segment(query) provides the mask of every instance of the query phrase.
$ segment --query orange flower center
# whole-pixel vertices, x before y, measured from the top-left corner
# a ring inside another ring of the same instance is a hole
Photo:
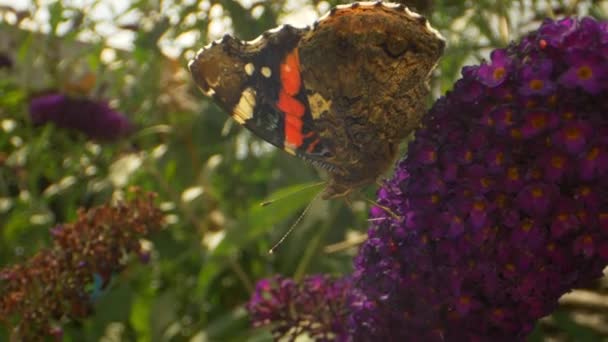
[[[537,79],[534,79],[529,82],[529,87],[533,90],[540,90],[543,88],[544,84],[545,83],[541,80]]]
[[[543,115],[535,117],[534,117],[531,122],[533,127],[537,129],[540,128],[544,127],[546,123],[546,119],[545,116],[541,116]]]
[[[541,188],[537,187],[532,190],[532,196],[535,198],[539,198],[543,196],[544,194],[543,190]]]
[[[522,226],[522,230],[527,233],[528,231],[529,233],[531,229],[533,225],[532,226],[532,222],[528,221],[526,221]]]
[[[511,130],[511,137],[515,139],[521,139],[522,135],[521,130],[520,130],[516,128]]]
[[[577,69],[577,76],[582,80],[586,80],[590,79],[593,75],[592,69],[588,66],[584,65],[586,66],[582,66]]]
[[[599,156],[600,150],[598,147],[595,147],[591,149],[588,154],[587,157],[588,160],[593,160],[597,158]]]
[[[496,164],[501,165],[503,163],[504,159],[504,152],[500,152],[496,154],[495,160]]]
[[[467,161],[471,161],[473,156],[472,152],[469,149],[465,154],[465,160]]]
[[[513,117],[513,112],[511,111],[507,111],[505,114],[504,122],[509,125],[513,124],[512,115]]]
[[[494,79],[498,80],[503,78],[506,73],[506,72],[505,68],[501,67],[494,69],[493,75]]]
[[[564,158],[560,156],[555,156],[551,159],[551,163],[554,168],[561,169],[564,167],[565,163],[565,158]]]
[[[513,167],[508,169],[508,176],[511,180],[515,180],[519,179],[519,172],[517,168],[516,168]]]
[[[571,127],[567,129],[566,130],[566,138],[570,140],[574,140],[580,138],[581,134],[581,130],[576,127]]]

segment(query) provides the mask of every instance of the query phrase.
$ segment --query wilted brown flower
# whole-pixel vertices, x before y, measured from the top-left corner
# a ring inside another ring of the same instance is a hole
[[[146,254],[140,243],[141,238],[162,228],[162,212],[155,207],[152,194],[145,195],[136,193],[135,199],[115,206],[105,205],[87,210],[80,210],[76,222],[55,226],[51,231],[54,246],[39,252],[24,263],[10,266],[0,270],[0,321],[9,327],[15,340],[39,340],[45,336],[52,337],[61,336],[60,321],[66,319],[81,319],[91,314],[94,294],[90,289],[91,284],[102,288],[106,286],[112,275],[121,271],[125,266],[126,256],[132,254]]]

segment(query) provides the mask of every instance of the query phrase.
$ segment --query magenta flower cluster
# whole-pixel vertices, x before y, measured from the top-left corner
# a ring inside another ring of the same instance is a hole
[[[252,321],[256,327],[274,323],[273,334],[276,339],[287,335],[296,336],[305,333],[316,341],[343,340],[347,338],[347,327],[345,323],[347,319],[347,296],[350,283],[347,278],[337,280],[321,275],[306,277],[302,282],[298,283],[291,279],[278,276],[272,278],[259,281],[252,297],[247,307],[252,315]]]
[[[111,109],[107,103],[102,101],[97,101],[87,98],[72,97],[64,94],[53,93],[33,98],[30,102],[30,115],[31,119],[34,124],[40,124],[53,123],[59,127],[82,132],[89,138],[104,141],[112,141],[125,136],[131,132],[133,127],[129,120],[123,114]]]
[[[463,69],[463,78],[457,82],[452,92],[438,101],[426,118],[409,149],[409,157],[400,163],[395,175],[379,192],[379,201],[404,218],[397,221],[380,210],[374,210],[373,215],[377,220],[355,262],[356,299],[352,304],[353,336],[369,339],[387,336],[410,339],[424,336],[426,340],[474,340],[524,338],[538,318],[551,313],[561,295],[576,286],[600,276],[608,260],[608,178],[608,32],[606,24],[587,18],[580,20],[548,21],[518,44],[491,53],[491,62]]]
[[[562,294],[600,276],[608,259],[608,23],[589,18],[568,20],[547,21],[536,31],[523,38],[520,43],[492,52],[490,61],[479,66],[465,67],[453,90],[438,101],[425,117],[406,158],[400,162],[393,177],[379,190],[378,201],[398,215],[397,219],[378,207],[372,209],[372,226],[356,260],[349,295],[349,339],[357,341],[402,340],[444,341],[523,340],[538,319],[552,312]],[[255,314],[257,308],[253,304],[250,309]]]

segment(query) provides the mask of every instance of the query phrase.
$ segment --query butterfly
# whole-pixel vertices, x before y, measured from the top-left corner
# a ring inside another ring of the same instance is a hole
[[[267,142],[326,171],[329,178],[322,197],[326,199],[344,196],[352,190],[374,182],[392,166],[401,142],[417,127],[424,112],[425,99],[429,93],[428,80],[445,47],[445,41],[426,19],[403,5],[383,2],[358,2],[335,7],[309,27],[301,28],[285,25],[267,31],[252,41],[242,41],[227,35],[200,50],[188,65],[195,82],[203,93],[211,97],[236,121]]]

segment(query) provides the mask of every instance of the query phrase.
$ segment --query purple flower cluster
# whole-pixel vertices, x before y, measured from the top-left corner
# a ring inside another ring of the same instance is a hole
[[[487,340],[506,341],[523,340],[538,319],[552,312],[562,294],[600,276],[608,258],[608,23],[585,18],[548,21],[517,44],[492,52],[490,61],[479,66],[465,67],[453,90],[437,102],[427,115],[409,148],[408,156],[398,164],[394,176],[379,191],[378,202],[396,213],[396,217],[377,207],[372,208],[372,226],[355,262],[355,269],[348,292],[348,340],[361,341],[483,341]],[[283,315],[299,314],[298,307],[291,305],[292,295],[289,291],[273,296],[272,305],[261,306],[255,296],[249,307],[254,316],[265,310],[265,320],[255,319],[256,323],[288,322]],[[281,279],[300,292],[306,288]],[[289,327],[284,325],[279,332],[286,333]]]
[[[552,312],[560,296],[574,287],[601,276],[603,267],[608,263],[608,92],[608,24],[586,18],[544,22],[540,29],[524,38],[521,43],[491,53],[491,62],[463,69],[463,75],[450,94],[439,100],[423,120],[423,125],[410,145],[408,158],[400,163],[393,178],[379,192],[379,202],[402,217],[397,220],[376,207],[372,212],[375,224],[355,261],[353,300],[351,304],[352,335],[357,340],[507,340],[524,339],[537,319]]]
[[[248,305],[248,309],[251,314],[254,326],[273,324],[273,335],[277,338],[287,335],[297,336],[304,332],[317,341],[325,341],[337,339],[344,340],[347,335],[346,319],[347,315],[347,295],[350,282],[345,279],[337,280],[321,275],[307,277],[300,283],[278,276],[258,282],[254,293]]]
[[[87,98],[76,98],[61,94],[49,94],[33,98],[30,102],[30,116],[34,124],[44,124],[51,122],[60,127],[74,130],[82,132],[90,138],[102,141],[113,141],[130,133],[133,127],[129,120],[122,114],[110,108],[107,103],[95,101]]]

